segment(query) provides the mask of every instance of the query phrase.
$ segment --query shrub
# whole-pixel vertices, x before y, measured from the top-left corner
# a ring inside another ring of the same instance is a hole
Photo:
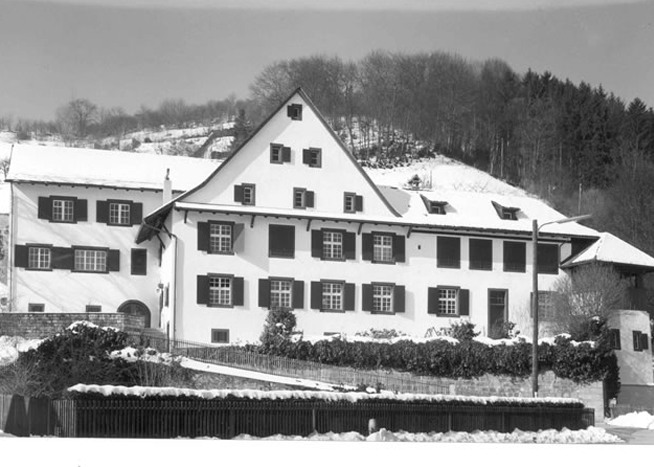
[[[262,333],[260,337],[261,345],[265,348],[274,348],[283,346],[295,329],[296,323],[296,318],[294,314],[291,310],[284,308],[274,308],[269,311]]]
[[[460,341],[471,340],[480,334],[479,332],[474,332],[475,324],[469,321],[457,321],[459,322],[452,323],[449,328],[444,329],[444,334],[459,340]]]

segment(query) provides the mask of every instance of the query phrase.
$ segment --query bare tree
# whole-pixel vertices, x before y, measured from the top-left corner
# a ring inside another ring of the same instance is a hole
[[[87,136],[91,125],[96,122],[97,112],[97,106],[87,99],[81,98],[71,101],[58,109],[56,113],[56,119],[61,133],[66,136],[83,138]]]

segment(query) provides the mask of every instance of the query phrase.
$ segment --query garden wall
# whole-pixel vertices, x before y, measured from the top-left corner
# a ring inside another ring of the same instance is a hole
[[[108,326],[127,331],[138,331],[144,328],[144,317],[140,315],[120,313],[0,313],[0,335],[13,336],[21,336],[27,338],[42,338],[59,332],[74,322],[79,321],[89,321],[99,326]]]

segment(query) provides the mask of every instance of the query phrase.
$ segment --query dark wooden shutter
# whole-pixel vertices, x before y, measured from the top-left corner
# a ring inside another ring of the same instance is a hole
[[[277,225],[271,224],[269,227],[269,256],[272,257],[293,258],[295,251],[295,226]]]
[[[304,309],[304,281],[294,281],[292,287],[292,307],[295,309]]]
[[[102,201],[98,200],[96,203],[96,221],[99,223],[108,223],[108,214],[109,210],[108,205],[110,204],[106,201]]]
[[[209,251],[210,239],[210,227],[208,222],[198,222],[197,227],[197,249],[200,251]]]
[[[458,302],[459,308],[459,315],[464,316],[469,316],[469,290],[465,289],[460,289],[459,292]]]
[[[648,350],[649,348],[649,335],[645,334],[646,333],[641,333],[640,336],[640,341],[641,339],[640,346],[641,350]]]
[[[439,304],[439,288],[435,287],[429,287],[428,290],[428,299],[427,314],[438,314]]]
[[[557,244],[538,243],[538,249],[537,253],[538,261],[538,272],[544,274],[558,274],[559,270],[559,245]]]
[[[244,306],[244,278],[240,277],[234,277],[232,280],[232,302],[233,306]]]
[[[48,197],[38,197],[38,209],[37,218],[51,220],[52,216],[52,199]]]
[[[234,188],[234,201],[236,202],[243,203],[244,195],[244,189],[242,185],[235,185]]]
[[[362,284],[362,311],[373,311],[373,288],[372,284]]]
[[[395,285],[393,293],[393,311],[396,313],[405,313],[405,286],[401,286]]]
[[[455,237],[437,236],[437,267],[454,268],[460,268],[460,238]]]
[[[641,344],[640,335],[641,335],[640,331],[634,331],[632,332],[633,338],[633,347],[634,351],[641,351]]]
[[[504,271],[511,272],[526,272],[526,243],[520,242],[504,241],[503,246],[503,250]]]
[[[169,306],[170,290],[170,286],[171,285],[167,284],[164,289],[164,303],[167,308]]]
[[[307,149],[304,149],[302,155],[303,153],[303,160],[302,158],[303,164],[311,165],[311,151]]]
[[[492,240],[484,239],[469,239],[469,265],[470,269],[481,270],[492,270]]]
[[[405,262],[405,237],[401,235],[395,235],[393,239],[393,253],[395,262]]]
[[[312,257],[317,258],[321,258],[323,250],[323,234],[322,230],[311,230],[311,253]]]
[[[147,275],[147,249],[132,248],[131,251],[131,275]]]
[[[138,225],[142,223],[143,217],[143,203],[132,203],[130,211],[130,221],[132,225]]]
[[[51,250],[51,264],[53,269],[65,269],[70,270],[74,269],[74,251],[72,248],[54,247]]]
[[[315,203],[315,195],[314,191],[306,191],[305,194],[305,206],[313,208]]]
[[[259,279],[258,298],[258,307],[269,308],[270,304],[270,281],[267,279]]]
[[[74,217],[75,221],[88,221],[88,204],[86,199],[74,199]]]
[[[25,245],[15,245],[14,252],[14,266],[24,268],[28,267],[28,247]]]
[[[232,248],[235,253],[243,252],[244,248],[244,229],[245,227],[243,223],[237,223],[233,225],[233,231],[232,235],[233,239],[233,243]]]
[[[197,275],[197,304],[201,304],[208,305],[209,303],[209,277],[205,275]]]
[[[283,146],[281,150],[282,154],[282,161],[285,162],[290,162],[291,160],[291,148],[289,147]]]
[[[355,284],[351,283],[344,283],[344,311],[355,311]]]
[[[363,197],[359,195],[356,195],[355,198],[355,211],[359,212],[362,211],[363,211]]]
[[[120,269],[120,251],[115,249],[109,249],[107,256],[107,270],[109,271],[118,272]]]
[[[312,281],[310,286],[311,290],[310,291],[311,295],[310,300],[310,305],[311,309],[322,309],[322,283],[318,282]]]
[[[345,232],[343,235],[343,241],[344,257],[347,259],[352,259],[352,260],[356,259],[356,234],[352,232]]]
[[[372,261],[373,257],[373,234],[362,234],[362,259],[368,261]]]

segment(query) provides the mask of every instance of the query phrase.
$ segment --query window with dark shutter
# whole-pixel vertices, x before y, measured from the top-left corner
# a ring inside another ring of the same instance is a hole
[[[343,208],[345,213],[349,213],[362,212],[363,210],[363,197],[352,192],[345,192],[344,195]]]
[[[270,162],[276,164],[282,164],[283,162],[283,150],[284,146],[280,144],[272,143],[270,145]]]
[[[99,305],[86,305],[85,310],[85,312],[90,313],[97,313],[102,312],[102,307]]]
[[[492,240],[486,239],[473,239],[469,239],[470,261],[469,268],[472,270],[492,270],[493,255],[492,248]]]
[[[271,224],[269,227],[269,257],[284,258],[294,258],[295,248],[295,227],[293,226]]]
[[[52,196],[48,198],[43,197],[39,197],[38,202],[38,210],[37,214],[38,218],[50,220],[50,222],[69,223],[74,223],[80,221],[87,221],[88,217],[87,212],[87,200],[73,197]]]
[[[239,185],[234,185],[234,201],[240,203],[244,205],[256,205],[256,186],[253,184],[243,184]]]
[[[302,105],[300,104],[291,104],[287,106],[287,116],[293,120],[301,121],[302,119]]]
[[[503,270],[506,272],[526,272],[526,242],[503,241]]]
[[[131,275],[147,275],[147,249],[133,248],[131,251]]]
[[[538,273],[543,274],[558,274],[559,270],[559,244],[538,243],[538,249],[537,253],[538,261]]]
[[[298,209],[304,209],[307,207],[306,196],[307,192],[306,188],[293,188],[293,208]]]
[[[611,349],[616,350],[621,350],[621,346],[620,331],[619,329],[609,329],[609,344]]]
[[[322,149],[318,148],[303,149],[303,164],[310,166],[308,167],[320,168],[322,164]]]
[[[634,331],[632,332],[633,336],[633,350],[636,351],[641,351],[643,350],[642,345],[641,332],[639,331]]]
[[[427,312],[430,314],[436,314],[442,316],[469,316],[469,290],[460,288],[455,286],[438,286],[437,288],[428,288],[428,308]]]
[[[444,268],[460,268],[460,238],[456,237],[437,236],[437,267]]]

